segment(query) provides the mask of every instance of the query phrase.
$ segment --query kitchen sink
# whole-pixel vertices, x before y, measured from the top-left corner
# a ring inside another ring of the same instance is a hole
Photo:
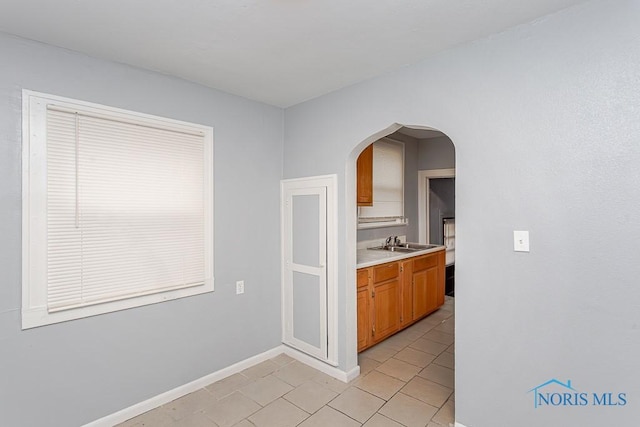
[[[399,245],[399,247],[401,247],[410,249],[423,250],[435,248],[441,245],[431,244],[425,244],[427,245],[422,244],[406,242]]]
[[[404,252],[406,253],[415,252],[438,247],[439,245],[430,244],[426,245],[414,243],[406,242],[408,243],[402,243],[398,245],[385,245],[367,248],[373,250],[383,250],[393,252]]]

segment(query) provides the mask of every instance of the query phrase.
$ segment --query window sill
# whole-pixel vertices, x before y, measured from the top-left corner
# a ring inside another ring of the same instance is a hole
[[[408,225],[408,218],[398,218],[391,220],[384,221],[366,222],[359,222],[357,226],[357,230],[363,229],[367,229],[382,228],[391,227],[404,226]]]

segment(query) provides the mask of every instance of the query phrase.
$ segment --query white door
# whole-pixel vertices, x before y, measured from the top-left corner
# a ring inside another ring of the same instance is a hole
[[[283,276],[283,342],[288,345],[324,361],[334,364],[337,362],[333,343],[335,338],[334,297],[335,299],[334,280],[335,263],[332,259],[335,253],[335,214],[335,176],[330,177],[316,177],[283,181],[282,186]]]

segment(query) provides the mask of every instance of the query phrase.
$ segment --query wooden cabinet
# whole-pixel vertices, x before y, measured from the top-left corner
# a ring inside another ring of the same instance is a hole
[[[400,326],[400,266],[398,262],[392,262],[373,267],[357,270],[357,313],[358,335],[358,352],[384,339],[397,331]]]
[[[400,317],[399,313],[400,305],[400,267],[398,262],[393,262],[373,267],[373,277],[371,286],[372,292],[372,297],[371,301],[373,314],[372,321],[373,343],[377,343],[392,334],[399,330],[400,322]]]
[[[403,260],[360,269],[357,274],[358,352],[383,340],[394,333],[421,319],[444,304],[444,277],[445,251],[433,253]]]
[[[423,317],[438,308],[438,269],[439,265],[437,256],[433,255],[427,255],[416,258],[413,262],[412,279],[413,305],[412,310],[412,319],[415,320]]]
[[[357,271],[357,340],[358,352],[369,346],[369,337],[372,335],[370,323],[370,311],[369,274],[369,269],[362,269]]]
[[[357,160],[357,206],[373,206],[373,144],[371,144],[361,153]]]
[[[401,305],[400,322],[402,327],[406,326],[412,323],[413,319],[413,289],[412,285],[413,273],[412,268],[414,260],[410,259],[401,262],[401,272],[402,276],[401,283]]]

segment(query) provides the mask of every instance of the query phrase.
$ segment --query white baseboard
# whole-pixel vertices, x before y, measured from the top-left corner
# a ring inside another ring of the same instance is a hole
[[[244,360],[210,374],[141,402],[89,423],[83,427],[111,427],[153,409],[200,389],[207,385],[220,380],[285,352],[285,346],[279,344],[279,346]]]
[[[358,366],[347,372],[341,370],[325,363],[300,351],[288,346],[283,345],[284,353],[297,360],[343,382],[347,383],[356,378],[360,372],[360,367]]]
[[[347,373],[343,371],[320,361],[299,351],[285,345],[280,345],[274,348],[236,363],[220,370],[168,391],[87,424],[83,427],[110,427],[142,414],[202,388],[205,386],[272,358],[283,353],[324,373],[344,382],[349,382],[359,375],[360,369],[358,365]],[[460,425],[455,427],[465,427]]]
[[[460,423],[456,422],[455,423],[454,427],[466,427],[466,426]]]

